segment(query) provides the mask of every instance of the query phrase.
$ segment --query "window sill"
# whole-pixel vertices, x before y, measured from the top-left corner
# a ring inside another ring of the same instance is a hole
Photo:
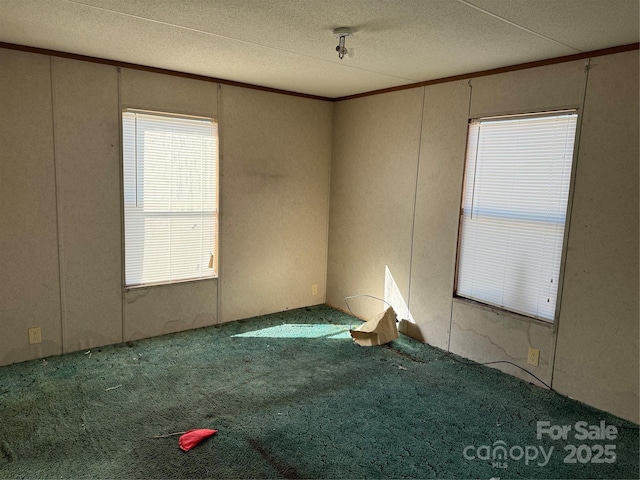
[[[163,286],[178,285],[188,283],[216,280],[218,279],[218,275],[211,277],[206,277],[191,279],[186,279],[177,281],[165,282],[152,283],[137,285],[125,286],[124,290],[125,292],[156,287]]]
[[[503,317],[515,320],[553,329],[554,325],[554,321],[547,321],[531,317],[513,312],[497,307],[472,300],[463,297],[455,296],[453,298],[453,302],[475,308],[477,308],[494,313]]]

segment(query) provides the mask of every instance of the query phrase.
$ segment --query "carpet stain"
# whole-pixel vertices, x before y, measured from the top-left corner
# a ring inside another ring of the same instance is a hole
[[[9,444],[4,440],[0,442],[0,451],[2,455],[5,460],[5,462],[13,462],[16,458],[16,456],[14,452],[11,448]]]
[[[303,478],[294,467],[282,461],[275,456],[257,439],[247,439],[249,445],[271,466],[276,470],[281,477],[290,480],[297,480]]]

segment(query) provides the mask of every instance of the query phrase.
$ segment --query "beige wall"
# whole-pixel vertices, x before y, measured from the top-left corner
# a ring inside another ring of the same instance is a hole
[[[221,125],[222,131],[222,179],[220,285],[221,318],[223,322],[325,302],[331,141],[331,117],[333,107],[332,103],[222,85]],[[312,295],[312,285],[317,285],[317,294]]]
[[[52,110],[51,67],[50,57],[24,54],[0,49],[0,271],[2,276],[0,283],[0,365],[50,355],[62,353],[60,293],[56,196]],[[43,338],[42,344],[30,346],[27,341],[27,328],[41,326]]]
[[[639,80],[638,51],[593,59],[589,76],[577,169],[563,294],[553,384],[560,392],[596,407],[614,412],[638,422],[639,336],[638,310],[639,230]]]
[[[414,192],[419,144],[423,93],[419,88],[340,102],[335,107],[333,133],[333,159],[331,177],[331,194],[329,256],[327,278],[327,303],[346,309],[344,297],[365,293],[383,298],[385,289],[385,274],[387,268],[405,302],[408,296]],[[369,318],[382,309],[380,302],[368,298],[352,299],[349,304],[356,315]],[[401,311],[397,311],[399,316],[407,316]]]
[[[50,179],[56,186],[58,193],[58,220],[60,255],[60,269],[63,297],[62,331],[63,353],[122,341],[122,327],[120,206],[118,77],[116,68],[107,66],[52,57],[54,130],[57,179]]]
[[[0,49],[0,155],[0,195],[3,213],[0,219],[0,270],[3,276],[0,286],[0,365],[204,326],[230,320],[324,302],[328,219],[332,103],[235,88],[221,91],[215,83],[8,50]],[[120,142],[120,110],[126,107],[220,117],[219,101],[226,106],[230,123],[220,122],[222,153],[229,163],[222,161],[221,204],[229,204],[229,213],[222,218],[220,240],[230,248],[219,258],[223,272],[218,279],[126,290],[123,286]],[[42,344],[28,345],[27,328],[40,326],[42,330]],[[219,314],[219,285],[225,293],[223,315]],[[311,285],[318,285],[318,293],[312,296]]]
[[[638,59],[637,51],[593,59],[588,84],[584,60],[490,76],[340,102],[334,117],[334,150],[332,164],[327,302],[344,309],[344,296],[362,293],[383,297],[384,266],[393,262],[394,276],[415,323],[415,335],[436,346],[480,362],[503,360],[525,367],[560,392],[638,423]],[[581,109],[583,124],[580,143],[560,317],[555,326],[453,298],[456,248],[468,117],[547,110],[569,107]],[[525,363],[529,346],[540,349],[540,366],[533,367]],[[534,379],[515,367],[504,364],[495,367],[536,384]],[[379,302],[355,312],[366,318],[383,307]],[[384,135],[383,147],[375,143]]]
[[[402,317],[414,320],[412,332],[429,343],[478,361],[508,360],[524,366],[568,396],[638,422],[638,55],[632,52],[593,59],[585,93],[585,62],[581,61],[343,101],[335,104],[175,77],[0,49],[0,196],[2,212],[0,219],[0,326],[0,365],[325,302],[345,309],[344,296],[359,294],[388,296]],[[560,318],[555,326],[452,299],[467,120],[471,116],[540,110],[578,106],[582,122]],[[221,243],[219,279],[124,291],[122,284],[122,224],[119,111],[124,106],[215,116],[221,123]],[[350,302],[356,314],[366,318],[381,310],[381,303],[367,298]],[[541,350],[540,367],[526,366],[526,350],[530,345]],[[27,345],[27,328],[41,326],[43,343]],[[505,365],[501,369],[531,381],[527,374]]]
[[[409,307],[424,341],[441,349],[448,349],[450,336],[451,304],[455,270],[451,266],[455,264],[458,227],[458,216],[461,194],[466,140],[467,118],[471,89],[466,81],[437,85],[425,90],[425,100],[416,197],[415,224],[411,268],[411,291]]]

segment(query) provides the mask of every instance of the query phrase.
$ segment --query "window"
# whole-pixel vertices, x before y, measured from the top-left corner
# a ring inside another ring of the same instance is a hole
[[[217,277],[217,125],[212,119],[155,113],[142,111],[125,110],[122,117],[123,127],[123,167],[125,234],[125,282],[127,287],[176,282]]]
[[[472,120],[469,126],[456,286],[456,295],[528,316],[549,321],[554,320],[571,172],[577,119],[576,111],[564,111],[532,116],[515,116]]]

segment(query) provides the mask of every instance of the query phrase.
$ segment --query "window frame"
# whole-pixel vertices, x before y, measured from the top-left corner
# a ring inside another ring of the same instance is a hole
[[[578,105],[559,108],[513,113],[486,115],[476,115],[468,118],[464,158],[463,159],[464,164],[458,218],[458,231],[457,235],[452,298],[454,302],[468,305],[485,310],[511,318],[552,328],[557,331],[560,314],[571,217],[580,140],[582,118],[581,109]],[[458,290],[460,278],[460,261],[463,232],[464,208],[467,183],[467,158],[469,146],[470,128],[473,122],[507,119],[512,118],[538,118],[563,114],[574,114],[576,118],[575,133],[573,139],[573,152],[571,160],[568,191],[558,273],[556,300],[553,319],[537,317],[458,294]]]
[[[219,255],[220,203],[219,199],[220,195],[220,129],[218,119],[213,115],[192,114],[174,111],[166,111],[122,105],[119,113],[120,133],[120,158],[121,180],[122,224],[122,279],[124,291],[167,285],[215,280],[219,278]],[[213,165],[214,175],[213,182],[215,191],[213,197],[214,206],[213,215],[213,234],[212,238],[213,244],[212,255],[209,264],[213,270],[213,274],[209,275],[190,278],[156,281],[145,283],[127,284],[127,253],[126,228],[127,192],[125,182],[125,172],[124,117],[125,113],[130,113],[174,119],[181,119],[210,122],[214,130],[214,154]]]

